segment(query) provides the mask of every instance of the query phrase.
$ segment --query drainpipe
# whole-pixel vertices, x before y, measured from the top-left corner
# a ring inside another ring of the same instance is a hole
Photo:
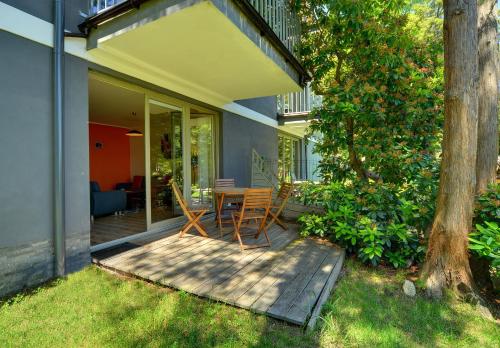
[[[63,128],[63,65],[64,43],[64,0],[54,0],[54,33],[53,56],[53,101],[54,121],[53,125],[54,141],[53,147],[54,161],[54,234],[55,272],[56,277],[65,275],[65,242],[64,219],[64,189]]]

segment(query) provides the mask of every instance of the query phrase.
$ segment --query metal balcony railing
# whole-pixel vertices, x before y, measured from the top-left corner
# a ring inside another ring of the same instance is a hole
[[[294,9],[290,6],[290,0],[247,0],[266,22],[276,35],[293,55],[295,55],[296,47],[299,42],[301,29],[299,17]],[[89,15],[92,16],[118,4],[125,2],[127,0],[90,0]],[[234,0],[238,1],[242,0]]]
[[[292,54],[296,55],[296,47],[300,39],[301,29],[300,20],[295,10],[291,6],[289,0],[248,0],[252,5],[271,28]]]
[[[90,0],[89,15],[92,16],[109,8],[113,6],[126,1],[127,0]]]
[[[290,93],[283,95],[278,96],[278,113],[282,115],[305,114],[311,112],[312,108],[320,107],[322,103],[322,97],[314,94],[309,84],[302,90],[303,91]]]

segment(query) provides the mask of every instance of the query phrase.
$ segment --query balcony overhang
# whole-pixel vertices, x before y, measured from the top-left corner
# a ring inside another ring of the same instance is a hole
[[[235,100],[275,95],[301,90],[305,75],[275,48],[257,27],[231,0],[151,0],[143,3],[140,8],[129,9],[114,17],[107,19],[90,30],[87,43],[88,53],[98,58],[105,56],[108,61],[112,59],[134,65],[136,69],[143,69],[165,80],[166,88],[191,97],[220,106]]]
[[[311,123],[315,118],[311,118],[310,110],[306,112],[299,112],[282,114],[278,114],[277,121],[278,119],[278,128],[283,131],[297,136],[302,137],[306,134],[309,127]]]

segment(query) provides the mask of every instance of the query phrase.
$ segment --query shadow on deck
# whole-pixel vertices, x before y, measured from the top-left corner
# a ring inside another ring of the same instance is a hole
[[[93,262],[109,269],[144,279],[197,295],[233,305],[299,325],[313,326],[320,313],[321,307],[328,297],[340,272],[344,257],[344,250],[310,239],[298,239],[297,225],[289,225],[289,230],[285,231],[275,225],[270,229],[269,234],[272,244],[271,248],[258,248],[241,251],[237,242],[232,242],[231,232],[220,238],[218,229],[213,222],[204,222],[210,237],[205,238],[191,232],[182,238],[178,237],[177,230],[166,231],[163,235],[154,240],[145,240],[127,244],[110,252],[99,252],[93,255]],[[259,240],[249,239],[256,243],[262,243],[261,236]]]

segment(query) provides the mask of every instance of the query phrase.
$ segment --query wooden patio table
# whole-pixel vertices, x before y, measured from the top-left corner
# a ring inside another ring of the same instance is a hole
[[[217,224],[219,228],[221,235],[222,233],[222,220],[221,213],[223,205],[224,199],[226,197],[243,197],[246,189],[246,187],[221,187],[216,189],[215,187],[214,192],[216,196],[217,204],[217,209],[216,214]]]

